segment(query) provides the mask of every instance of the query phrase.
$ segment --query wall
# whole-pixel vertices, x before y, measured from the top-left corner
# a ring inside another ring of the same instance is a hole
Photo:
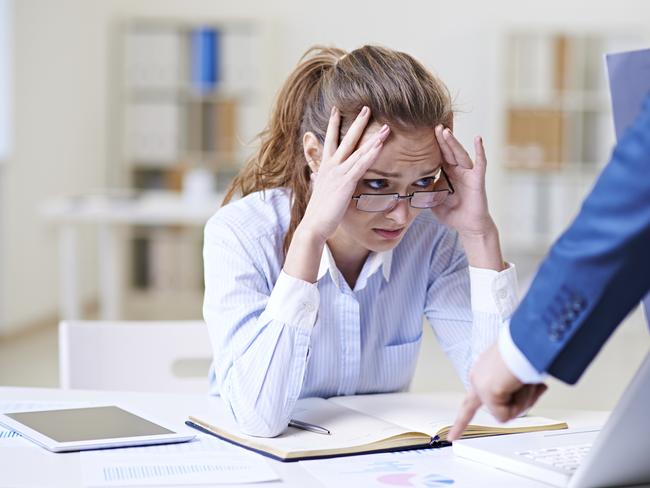
[[[12,110],[11,97],[11,88],[10,84],[11,78],[9,70],[11,63],[11,57],[13,53],[12,44],[12,24],[10,20],[12,16],[12,2],[9,0],[0,0],[0,163],[2,163],[8,156],[10,150],[11,128],[9,123]]]
[[[4,169],[1,192],[3,196],[2,215],[3,224],[2,235],[5,268],[3,272],[5,313],[2,331],[6,333],[56,314],[58,296],[56,235],[39,216],[38,207],[43,200],[54,195],[84,191],[101,185],[106,151],[105,93],[106,89],[106,22],[90,2],[21,0],[15,3],[14,20],[15,44],[14,67],[14,150]],[[86,297],[95,296],[92,277],[84,273],[82,284]],[[82,247],[82,258],[87,262],[89,255]]]
[[[10,69],[13,50],[11,44],[13,39],[12,26],[12,2],[8,0],[0,0],[0,237],[3,229],[3,215],[1,210],[4,203],[2,190],[3,168],[10,151],[11,130],[10,123],[12,110],[11,93],[12,88],[10,84],[12,80]],[[5,308],[4,301],[5,296],[3,278],[5,269],[4,264],[3,239],[0,238],[0,328],[4,321]]]
[[[483,134],[490,160],[488,182],[491,200],[498,222],[500,208],[509,203],[507,190],[500,186],[499,143],[501,139],[499,114],[501,87],[499,48],[505,28],[561,26],[574,29],[641,28],[650,23],[650,6],[643,0],[626,1],[624,10],[619,3],[572,1],[521,2],[513,0],[474,2],[468,0],[420,2],[405,0],[396,7],[394,1],[356,2],[337,0],[325,3],[284,0],[269,2],[242,0],[231,2],[208,0],[104,0],[98,3],[81,0],[22,0],[16,2],[15,100],[15,152],[7,165],[0,192],[4,199],[2,204],[5,296],[6,309],[4,331],[15,328],[55,313],[58,298],[55,236],[37,215],[37,204],[50,195],[83,191],[104,184],[110,162],[107,156],[110,141],[107,128],[110,112],[108,60],[108,37],[115,19],[131,15],[199,19],[204,18],[243,17],[261,20],[274,35],[273,57],[264,60],[269,82],[263,99],[267,105],[281,81],[307,47],[318,42],[352,48],[364,43],[379,43],[411,53],[435,70],[451,88],[460,111],[455,130],[462,140],[470,143],[474,134]],[[96,293],[95,259],[90,246],[81,251],[85,266],[82,283],[88,300]]]

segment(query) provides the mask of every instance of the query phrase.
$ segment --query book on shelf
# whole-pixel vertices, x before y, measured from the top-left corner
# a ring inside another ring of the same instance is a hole
[[[330,398],[305,398],[297,401],[291,418],[323,427],[330,431],[330,436],[289,427],[276,438],[264,438],[251,436],[241,433],[226,404],[217,398],[211,405],[211,411],[189,416],[188,425],[242,447],[281,461],[294,461],[378,452],[387,452],[447,446],[446,437],[457,414],[458,404],[457,398],[444,395],[396,393],[388,394],[362,395]],[[567,423],[541,417],[521,417],[506,423],[500,423],[487,413],[479,411],[465,432],[463,438],[519,433],[536,431],[566,429]]]

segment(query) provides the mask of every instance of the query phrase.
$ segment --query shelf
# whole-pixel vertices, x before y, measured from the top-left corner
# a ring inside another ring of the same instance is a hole
[[[118,80],[115,85],[116,117],[121,174],[121,179],[135,189],[160,191],[175,195],[192,207],[205,209],[205,202],[193,202],[193,197],[222,191],[243,165],[250,151],[241,141],[250,142],[259,130],[260,78],[260,30],[254,22],[198,19],[194,21],[166,19],[130,19],[120,24],[117,41]],[[191,224],[197,229],[196,222],[143,224],[135,221],[128,248],[131,285],[145,296],[149,291],[172,295],[185,287],[199,289],[202,282],[201,239],[182,231]],[[210,199],[210,211],[199,216],[201,225],[220,207],[221,196],[216,200]]]

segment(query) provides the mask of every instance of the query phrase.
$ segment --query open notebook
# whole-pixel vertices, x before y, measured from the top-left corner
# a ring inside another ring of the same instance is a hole
[[[292,418],[330,429],[331,435],[324,435],[289,427],[280,435],[274,438],[253,437],[240,432],[226,405],[222,401],[214,402],[210,413],[189,417],[189,425],[243,447],[282,461],[295,461],[376,452],[381,452],[434,447],[446,445],[445,439],[458,410],[458,396],[398,393],[327,398],[307,398],[298,400]],[[522,417],[504,424],[500,423],[487,413],[479,411],[466,431],[463,438],[568,428],[566,423],[539,417]]]

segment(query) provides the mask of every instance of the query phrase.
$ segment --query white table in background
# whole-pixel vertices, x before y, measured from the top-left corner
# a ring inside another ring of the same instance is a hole
[[[78,276],[79,272],[78,251],[78,228],[82,225],[95,225],[98,230],[100,297],[100,319],[113,320],[119,319],[122,304],[123,262],[118,233],[120,226],[162,226],[173,225],[193,227],[203,226],[220,205],[223,195],[218,195],[198,201],[192,201],[175,192],[158,191],[135,194],[98,194],[63,197],[45,202],[41,208],[41,214],[48,220],[58,225],[61,318],[69,320],[82,319],[82,314]]]
[[[210,409],[211,403],[219,399],[205,395],[178,395],[143,393],[76,390],[0,387],[0,402],[32,401],[45,402],[88,402],[108,404],[116,404],[124,408],[140,412],[179,431],[193,431],[183,423],[189,414],[199,414]],[[34,449],[18,449],[4,447],[0,449],[0,485],[4,486],[17,473],[25,473],[24,486],[74,488],[83,486],[79,453],[55,454],[42,449],[38,449],[38,466],[34,466]],[[298,463],[284,463],[270,459],[260,455],[260,462],[269,463],[283,481],[252,485],[232,485],[237,487],[248,486],[311,488],[324,485],[314,478]],[[572,427],[582,427],[603,424],[607,416],[607,412],[564,410],[560,411],[536,411],[535,414],[543,415],[567,421]],[[484,486],[493,486],[490,481],[496,476],[503,480],[504,472],[481,466],[485,473]],[[516,476],[505,474],[513,479],[513,486],[522,487],[541,487],[540,483]],[[455,487],[462,488],[462,484],[454,484]],[[459,404],[462,396],[458,395]],[[30,451],[30,453],[16,451]]]

